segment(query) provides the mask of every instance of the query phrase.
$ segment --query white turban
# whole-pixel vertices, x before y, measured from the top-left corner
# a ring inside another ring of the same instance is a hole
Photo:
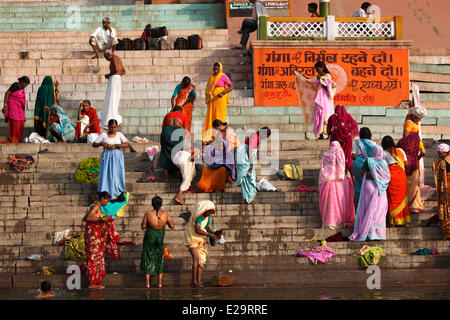
[[[411,112],[412,115],[417,117],[421,119],[427,115],[427,111],[421,106],[417,106],[412,109]]]

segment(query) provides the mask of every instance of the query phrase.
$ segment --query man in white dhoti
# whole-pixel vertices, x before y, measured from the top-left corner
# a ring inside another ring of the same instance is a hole
[[[104,17],[102,21],[103,26],[96,29],[95,32],[90,35],[89,43],[93,49],[95,54],[93,58],[99,58],[98,51],[103,52],[108,49],[112,49],[113,54],[118,43],[118,39],[117,38],[115,29],[111,27],[110,21],[108,17]]]
[[[200,156],[202,151],[202,141],[196,141],[193,148],[189,151],[182,150],[177,152],[173,155],[172,160],[175,165],[180,171],[182,179],[182,182],[176,197],[174,200],[179,204],[184,205],[182,198],[183,193],[189,189],[190,185],[196,174],[196,168],[194,160]],[[186,142],[190,141],[190,139],[186,139]]]
[[[121,76],[126,74],[126,71],[124,67],[120,58],[112,53],[112,50],[109,49],[105,51],[104,56],[106,60],[110,61],[110,73],[104,76],[108,79],[108,83],[104,101],[104,108],[101,115],[101,122],[100,124],[102,128],[107,129],[109,120],[114,119],[117,121],[119,126],[122,124],[122,118],[118,112],[121,94]]]

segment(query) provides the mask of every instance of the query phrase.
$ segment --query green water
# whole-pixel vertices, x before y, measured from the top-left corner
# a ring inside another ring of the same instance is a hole
[[[450,300],[450,286],[444,287],[419,287],[410,286],[406,287],[389,287],[378,290],[371,290],[359,287],[308,288],[286,287],[282,288],[278,287],[216,288],[194,289],[187,288],[139,289],[128,289],[80,290],[52,291],[56,296],[51,300]],[[32,299],[38,294],[38,290],[21,291],[17,290],[0,290],[0,300],[27,300]]]

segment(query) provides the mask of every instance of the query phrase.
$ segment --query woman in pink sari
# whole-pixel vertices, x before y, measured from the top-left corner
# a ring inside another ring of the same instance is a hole
[[[356,214],[354,230],[349,239],[351,241],[386,240],[386,218],[388,210],[388,201],[386,192],[390,179],[390,171],[387,163],[383,158],[383,151],[382,147],[377,145],[372,152],[372,156],[366,159],[362,167],[361,174],[363,177],[362,187]]]
[[[315,100],[314,118],[313,131],[314,135],[320,139],[324,138],[323,134],[327,134],[327,127],[328,119],[334,112],[334,108],[333,99],[336,92],[336,85],[333,81],[330,73],[323,61],[318,61],[314,66],[318,74],[316,79],[309,81],[318,87],[317,94]]]
[[[338,141],[333,141],[330,145],[329,149],[324,153],[322,163],[319,180],[319,207],[321,215],[323,228],[337,229],[343,227],[352,227],[355,219],[355,209],[353,201],[353,182],[348,170],[345,167],[345,158],[344,153]]]
[[[14,83],[10,87],[6,92],[4,98],[4,106],[2,110],[5,116],[5,120],[9,125],[9,134],[8,141],[15,144],[23,142],[23,138],[24,126],[26,119],[24,111],[26,106],[26,99],[25,88],[30,82],[29,78],[25,76],[18,79],[19,81]]]
[[[358,136],[359,131],[357,123],[350,114],[349,115],[343,105],[338,105],[335,109],[335,113],[329,117],[328,122],[327,128],[327,132],[330,137],[331,144],[334,141],[338,141],[342,148],[345,155],[345,169],[349,171],[352,175],[352,142],[354,137]]]

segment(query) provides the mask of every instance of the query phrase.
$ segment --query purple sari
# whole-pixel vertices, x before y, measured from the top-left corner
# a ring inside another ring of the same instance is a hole
[[[217,135],[214,142],[205,148],[204,155],[206,163],[210,169],[217,169],[224,166],[231,172],[231,176],[234,181],[235,179],[235,165],[234,156],[233,152],[228,151],[228,142],[222,138]]]
[[[354,231],[348,240],[352,241],[381,240],[386,239],[386,217],[388,209],[388,201],[386,191],[390,178],[389,168],[386,161],[383,158],[383,150],[380,146],[376,146],[373,151],[372,156],[367,159],[368,167],[373,180],[367,179],[367,172],[364,176],[355,221]]]
[[[418,132],[414,133],[411,133],[406,137],[401,138],[395,147],[403,149],[407,157],[406,172],[406,176],[411,176],[419,167],[419,161],[418,157],[419,149],[419,145],[421,140]]]

